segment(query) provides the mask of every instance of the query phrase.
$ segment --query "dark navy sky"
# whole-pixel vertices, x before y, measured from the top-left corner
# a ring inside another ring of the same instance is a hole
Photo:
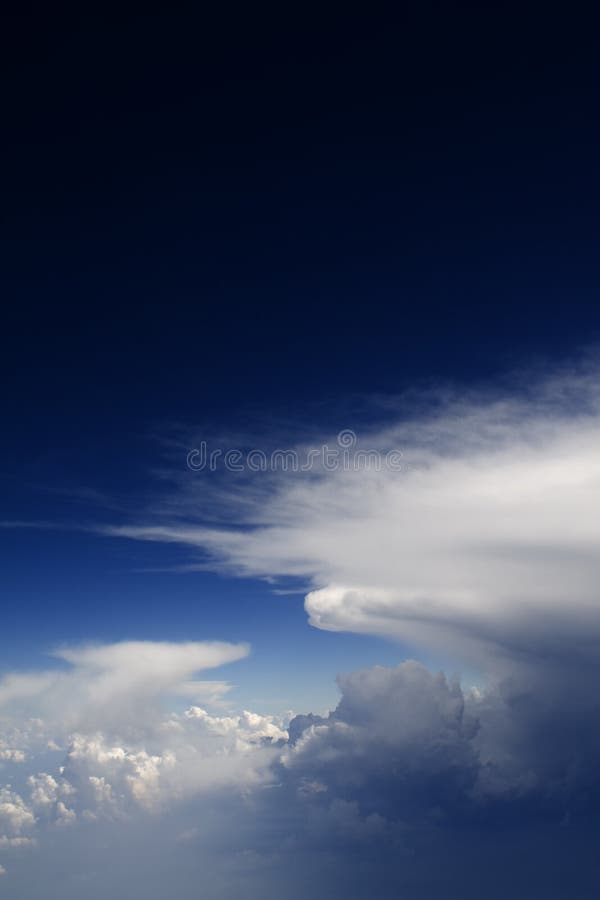
[[[0,352],[2,372],[1,519],[78,525],[118,519],[126,504],[148,497],[161,454],[154,437],[172,422],[234,429],[241,418],[328,419],[357,395],[392,395],[415,383],[452,380],[471,385],[537,359],[559,360],[598,340],[600,312],[597,54],[592,28],[545,10],[540,15],[515,8],[421,4],[418,11],[333,15],[308,11],[142,14],[24,14],[11,19],[2,39],[2,310]],[[2,534],[5,604],[2,647],[7,664],[62,639],[181,636],[203,628],[213,637],[257,640],[263,615],[277,646],[293,628],[296,642],[308,631],[299,595],[285,606],[258,583],[241,584],[204,573],[177,576],[139,571],[179,561],[182,554],[75,531],[19,529]],[[392,651],[347,637],[355,665],[389,661]],[[332,635],[310,632],[310,648],[320,641],[332,673],[339,667]]]

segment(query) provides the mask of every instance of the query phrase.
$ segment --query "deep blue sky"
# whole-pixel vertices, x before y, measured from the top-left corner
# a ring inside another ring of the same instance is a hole
[[[12,18],[2,38],[2,272],[4,301],[0,331],[2,409],[1,518],[77,526],[117,519],[150,494],[169,424],[234,429],[254,416],[330,422],[357,395],[395,394],[410,385],[435,380],[475,384],[536,359],[560,360],[597,341],[599,330],[597,54],[585,22],[572,29],[551,11],[526,15],[518,8],[424,6],[393,18],[389,8],[368,16],[315,14],[303,9],[286,20],[279,14],[143,14],[62,16],[53,10]],[[7,667],[30,663],[35,653],[60,641],[129,637],[250,639],[260,652],[315,660],[313,676],[395,658],[402,652],[365,639],[316,633],[307,626],[299,595],[275,598],[264,584],[235,582],[207,573],[174,574],[139,571],[182,561],[174,550],[133,545],[73,529],[9,529],[2,534],[3,622],[0,651]],[[289,698],[298,679],[290,661]]]

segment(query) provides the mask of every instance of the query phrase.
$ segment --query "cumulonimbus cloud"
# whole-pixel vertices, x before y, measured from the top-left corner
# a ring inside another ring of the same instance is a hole
[[[440,645],[486,661],[503,654],[560,655],[575,650],[587,661],[597,661],[600,625],[600,394],[597,368],[533,383],[518,392],[447,400],[364,435],[355,450],[401,448],[404,464],[401,468],[375,467],[277,473],[260,485],[244,484],[237,519],[235,501],[229,496],[230,526],[206,527],[201,523],[199,487],[190,478],[182,485],[181,514],[176,517],[177,499],[170,504],[170,515],[111,529],[111,533],[144,540],[177,542],[209,554],[212,564],[242,576],[300,576],[310,587],[305,604],[312,624],[319,628],[380,634],[418,645]],[[194,518],[194,497],[198,502],[198,516]]]
[[[63,647],[54,651],[53,656],[69,665],[66,669],[49,669],[28,673],[7,673],[0,681],[0,710],[9,714],[16,707],[22,717],[24,709],[32,715],[49,716],[71,730],[86,726],[87,721],[93,721],[97,727],[119,732],[154,720],[153,711],[165,696],[180,696],[188,699],[217,698],[229,689],[226,681],[194,680],[196,673],[240,660],[249,654],[249,645],[220,642],[183,642],[123,641],[111,644]]]
[[[0,848],[5,881],[16,897],[38,896],[41,884],[57,884],[54,896],[101,896],[114,895],[113,860],[124,852],[121,885],[158,899],[171,891],[175,858],[178,896],[196,898],[199,880],[219,879],[215,897],[335,896],[341,892],[357,900],[374,892],[384,898],[446,896],[448,883],[459,885],[461,897],[525,895],[535,897],[596,896],[599,734],[596,690],[599,637],[600,531],[600,392],[595,374],[586,373],[535,384],[524,397],[456,399],[362,437],[366,446],[403,449],[404,468],[277,473],[257,488],[245,482],[241,506],[229,497],[230,526],[206,527],[194,508],[201,494],[195,481],[152,518],[111,531],[137,539],[178,542],[239,576],[298,576],[307,584],[306,609],[315,627],[377,634],[475,656],[494,677],[478,691],[411,661],[340,677],[341,702],[328,716],[300,715],[289,724],[272,715],[206,709],[199,696],[220,697],[228,684],[195,679],[199,672],[243,658],[249,648],[236,644],[126,642],[112,645],[62,648],[59,668],[6,675],[0,682],[0,769]],[[90,883],[70,879],[79,862],[74,847],[82,847],[86,879],[91,859],[96,870]],[[143,864],[133,871],[136,841],[143,843]],[[35,868],[20,862],[30,850],[39,854]],[[53,882],[56,853],[63,876]],[[334,861],[324,878],[324,860]],[[176,696],[177,710],[165,705]]]
[[[111,644],[64,647],[54,654],[71,666],[65,671],[48,670],[32,674],[9,673],[0,682],[0,843],[0,849],[17,852],[34,845],[37,835],[47,827],[64,828],[91,821],[122,821],[137,813],[165,809],[189,796],[223,790],[234,791],[273,780],[269,768],[273,748],[288,737],[280,720],[248,711],[236,714],[208,710],[195,704],[173,712],[173,701],[204,693],[214,701],[207,682],[194,682],[194,674],[241,659],[249,653],[249,645],[220,642],[167,642],[129,641]]]
[[[341,877],[351,872],[349,896],[359,900],[378,877],[378,897],[398,897],[398,882],[409,890],[419,878],[424,890],[418,897],[441,894],[449,872],[466,870],[474,897],[484,874],[501,880],[506,867],[502,830],[509,823],[513,832],[528,824],[530,832],[512,837],[535,872],[548,854],[538,844],[538,831],[549,828],[552,865],[543,870],[543,897],[563,897],[562,885],[552,881],[569,860],[576,860],[582,897],[594,881],[587,873],[597,848],[592,846],[600,792],[596,767],[599,749],[598,706],[593,684],[581,678],[521,671],[484,691],[470,690],[415,661],[340,676],[341,701],[328,716],[300,715],[288,724],[272,715],[212,711],[193,705],[182,711],[144,705],[144,716],[127,722],[122,711],[138,705],[144,696],[137,677],[120,677],[118,693],[102,682],[106,671],[123,670],[124,645],[65,650],[74,665],[69,686],[76,695],[87,696],[95,680],[101,696],[119,700],[119,712],[108,719],[103,703],[92,704],[73,730],[64,682],[45,687],[45,720],[17,713],[0,718],[0,853],[11,897],[37,896],[53,871],[52,896],[77,897],[84,877],[87,896],[125,895],[133,883],[158,900],[174,881],[181,897],[197,897],[197,886],[227,873],[216,895],[224,898],[278,896],[290,870],[297,873],[288,895],[299,900],[310,888],[316,897],[332,897]],[[199,658],[183,644],[181,661],[175,662],[176,644],[154,649],[170,674],[148,689],[161,691]],[[333,867],[326,884],[319,879],[324,859]],[[436,873],[427,869],[435,857]]]

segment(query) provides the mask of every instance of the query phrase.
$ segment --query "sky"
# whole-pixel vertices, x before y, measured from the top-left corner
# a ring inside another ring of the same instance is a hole
[[[591,21],[563,10],[425,3],[417,9],[325,10],[20,11],[7,15],[2,32],[2,260],[0,494],[0,895],[228,900],[239,897],[392,898],[592,898],[598,893],[600,711],[594,689],[599,672],[600,313],[598,251],[598,54]]]

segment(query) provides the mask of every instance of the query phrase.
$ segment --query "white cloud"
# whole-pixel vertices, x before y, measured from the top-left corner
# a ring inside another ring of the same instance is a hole
[[[28,830],[33,827],[36,821],[34,813],[19,794],[11,790],[9,786],[0,788],[0,832],[7,831],[14,836],[20,836],[23,832]]]
[[[237,645],[218,642],[199,642],[175,643],[140,641],[130,641],[107,645],[66,648],[58,651],[54,654],[75,666],[77,679],[88,674],[88,697],[91,702],[103,705],[118,702],[123,693],[130,696],[188,693],[193,683],[188,680],[194,673],[236,661],[246,656],[249,651],[248,645]],[[206,683],[198,683],[198,691],[206,687]]]
[[[0,761],[4,761],[18,763],[24,762],[26,757],[23,750],[3,746],[3,742],[0,740]]]
[[[586,678],[515,671],[513,677],[480,691],[465,691],[459,683],[409,660],[394,669],[379,667],[339,677],[340,703],[327,717],[299,716],[289,726],[275,717],[247,711],[218,713],[193,705],[181,712],[155,707],[150,718],[125,735],[103,729],[105,714],[100,706],[98,724],[91,709],[87,728],[68,735],[65,752],[47,749],[52,734],[66,732],[56,703],[52,720],[2,724],[3,741],[18,734],[26,751],[25,772],[18,786],[0,787],[0,851],[15,885],[16,897],[37,896],[43,883],[52,883],[53,896],[78,897],[85,883],[87,896],[101,898],[143,883],[145,897],[162,897],[175,871],[179,896],[197,897],[197,884],[220,880],[214,896],[237,898],[244,883],[249,897],[279,897],[288,872],[297,873],[288,895],[300,898],[312,884],[316,896],[330,896],[341,875],[367,863],[387,878],[404,871],[409,884],[419,864],[415,855],[425,834],[427,858],[443,858],[448,844],[467,825],[486,841],[484,823],[551,823],[556,856],[573,853],[573,847],[562,849],[568,835],[557,823],[573,818],[581,860],[588,860],[580,839],[600,799],[597,771],[600,736],[593,685]],[[331,883],[323,885],[316,876],[325,857],[333,866]],[[36,853],[35,865],[26,866],[22,853]],[[503,846],[492,859],[503,869]],[[377,894],[396,897],[391,885]],[[356,882],[356,900],[367,890]],[[134,677],[131,688],[136,697],[140,688]]]
[[[239,573],[264,576],[301,575],[311,586],[305,608],[316,627],[380,634],[478,656],[493,674],[487,687],[473,692],[413,661],[340,677],[341,700],[330,716],[298,716],[289,726],[274,716],[222,709],[228,682],[196,680],[197,673],[245,657],[248,647],[231,644],[135,642],[61,649],[57,654],[63,668],[32,674],[7,674],[0,682],[2,770],[20,777],[0,787],[0,848],[14,878],[21,852],[34,847],[47,868],[21,869],[21,896],[36,896],[43,881],[59,897],[130,895],[131,883],[147,897],[165,897],[176,871],[178,897],[196,897],[200,878],[210,896],[314,896],[430,896],[444,893],[447,871],[473,876],[465,896],[480,896],[482,872],[493,897],[508,896],[506,824],[516,833],[508,847],[541,878],[538,897],[564,896],[564,883],[551,877],[553,866],[575,883],[590,887],[585,872],[598,849],[591,845],[600,797],[597,769],[600,739],[596,698],[599,576],[600,410],[594,385],[583,377],[539,387],[527,400],[445,404],[436,415],[396,425],[368,438],[373,445],[401,448],[411,467],[401,472],[326,472],[275,478],[259,500],[249,491],[238,522],[246,528],[204,529],[194,522],[152,523],[120,531],[140,538],[178,541],[213,552],[216,563]],[[510,657],[510,677],[501,677],[497,660],[503,652]],[[431,889],[431,859],[439,870],[439,890]],[[79,847],[87,869],[79,872]],[[321,874],[332,860],[329,880]]]
[[[5,834],[0,837],[0,849],[17,848],[27,848],[36,846],[36,840],[28,837],[7,837]]]
[[[230,497],[231,527],[207,528],[195,522],[191,509],[200,489],[191,475],[181,487],[180,514],[175,522],[165,519],[112,529],[114,533],[145,540],[178,542],[211,553],[214,565],[242,575],[267,577],[300,576],[313,586],[305,601],[311,623],[319,628],[373,633],[419,645],[441,645],[489,664],[495,653],[561,653],[566,646],[588,659],[597,659],[600,630],[600,518],[600,394],[596,372],[559,378],[530,386],[526,396],[445,401],[431,411],[366,434],[357,448],[402,449],[404,470],[319,471],[277,474],[257,486],[247,482],[237,511]],[[178,509],[176,496],[169,509]]]
[[[10,673],[3,676],[0,680],[0,706],[16,701],[20,701],[35,697],[52,688],[62,680],[61,674],[56,672],[45,672],[41,673]]]
[[[216,714],[194,704],[182,712],[170,712],[168,704],[179,696],[215,699],[218,707],[229,685],[225,682],[193,681],[195,673],[243,658],[249,652],[247,645],[222,643],[180,643],[125,642],[116,644],[63,648],[55,654],[70,665],[68,671],[41,673],[36,677],[9,673],[1,683],[7,686],[4,717],[0,722],[0,744],[5,762],[28,764],[20,793],[7,784],[0,790],[0,834],[3,849],[21,848],[37,828],[103,820],[122,821],[141,812],[158,812],[201,793],[208,794],[224,790],[242,791],[273,781],[271,766],[278,744],[288,738],[280,720],[248,711],[237,714]],[[46,718],[30,718],[15,702],[16,696],[36,705]],[[53,760],[55,769],[41,768],[39,762]],[[56,760],[61,746],[65,747],[60,767]],[[17,751],[10,746],[17,741],[26,749]]]
[[[195,681],[192,677],[199,672],[242,659],[250,652],[247,645],[216,642],[189,642],[177,643],[138,641],[129,641],[112,644],[62,648],[53,654],[70,665],[67,671],[50,670],[38,673],[9,673],[0,680],[0,706],[8,710],[18,708],[21,719],[25,709],[63,723],[66,732],[88,727],[131,732],[156,720],[155,709],[163,697],[174,696],[220,699],[229,687],[226,682]],[[60,744],[62,736],[55,734],[51,737]]]
[[[72,785],[62,775],[58,780],[51,774],[44,772],[40,772],[27,778],[27,783],[30,793],[30,802],[37,815],[49,815],[51,810],[55,816],[59,807],[65,815],[64,799],[72,799],[76,792]]]
[[[75,786],[84,817],[120,818],[138,810],[157,811],[200,793],[212,793],[223,790],[245,790],[273,780],[270,768],[278,743],[287,739],[287,733],[272,716],[263,716],[246,711],[239,715],[214,716],[194,705],[181,714],[169,713],[158,723],[149,724],[146,735],[131,746],[113,743],[102,733],[72,735],[63,769],[63,776]]]

